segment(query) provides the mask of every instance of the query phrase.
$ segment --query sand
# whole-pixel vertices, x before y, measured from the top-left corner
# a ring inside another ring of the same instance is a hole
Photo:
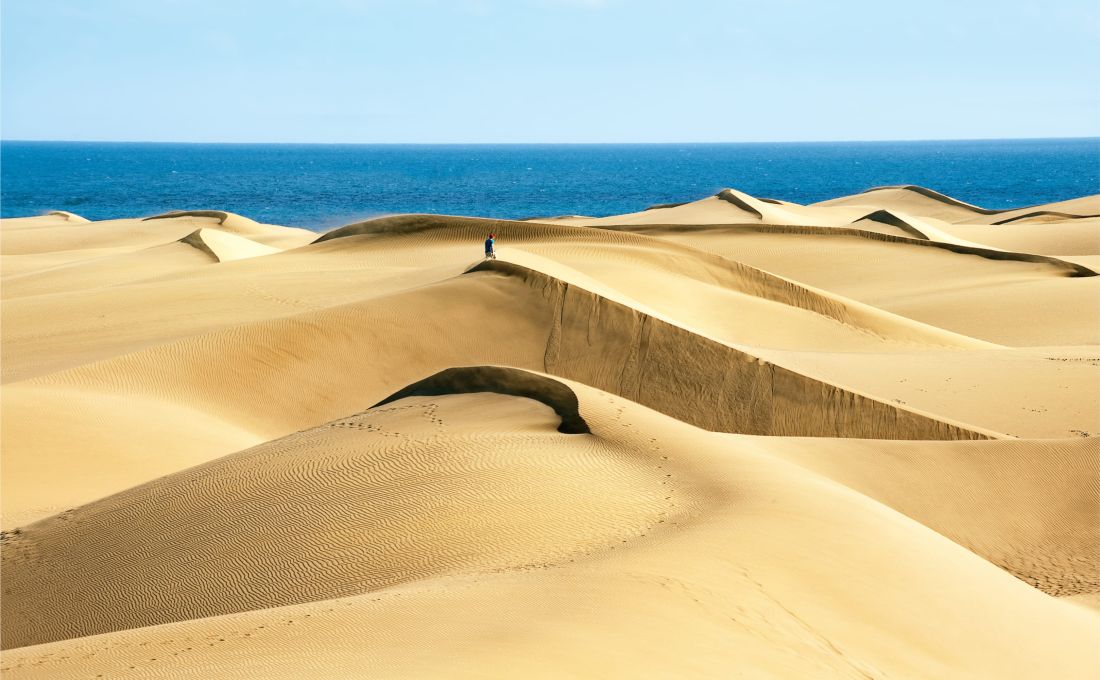
[[[415,215],[380,218],[317,235],[210,209],[92,223],[68,212],[2,221],[2,665],[4,677],[298,678],[303,677],[948,677],[1093,678],[1100,669],[1100,275],[1100,195],[1010,211],[990,211],[917,187],[885,187],[807,207],[727,190],[699,201],[606,218],[567,217],[522,221]],[[481,261],[481,239],[495,231],[499,260]]]

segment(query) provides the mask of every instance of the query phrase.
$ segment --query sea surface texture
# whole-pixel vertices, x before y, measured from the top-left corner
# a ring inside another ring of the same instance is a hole
[[[379,215],[415,212],[513,218],[575,214],[602,216],[641,210],[655,203],[692,201],[729,186],[756,195],[806,204],[889,184],[918,184],[983,207],[1002,209],[1064,200],[1100,191],[1100,138],[1074,139],[900,142],[667,145],[360,145],[2,142],[2,217],[29,216],[53,210],[71,211],[92,220],[123,216],[142,216],[182,209],[222,208],[258,221],[320,230]]]

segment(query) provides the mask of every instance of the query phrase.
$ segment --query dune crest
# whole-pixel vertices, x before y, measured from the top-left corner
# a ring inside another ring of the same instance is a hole
[[[409,397],[477,393],[487,392],[529,398],[551,407],[562,420],[557,431],[568,434],[586,434],[591,432],[579,412],[576,395],[564,384],[545,376],[517,369],[491,366],[450,368],[411,384],[376,404],[375,408]]]
[[[217,262],[224,262],[255,257],[281,252],[278,248],[265,245],[231,233],[209,228],[201,228],[182,238],[180,242],[185,243],[207,254]]]
[[[189,245],[209,256],[215,262],[221,262],[220,258],[202,237],[203,229],[198,229],[179,240],[179,242]]]
[[[143,221],[147,221],[163,219],[171,219],[187,217],[198,217],[209,218],[218,220],[218,224],[223,225],[229,220],[231,216],[240,217],[226,211],[214,210],[177,210],[161,214],[143,218]]]
[[[733,205],[758,219],[764,220],[764,212],[762,207],[755,207],[758,201],[750,196],[732,189],[725,189],[716,194],[716,197]]]
[[[1080,219],[1085,218],[1100,217],[1100,215],[1079,215],[1062,212],[1047,210],[1037,210],[1039,211],[1030,212],[1001,220],[992,223],[992,225],[1003,225],[1023,221],[1034,222],[1038,221],[1049,222],[1055,222],[1070,219]]]
[[[860,221],[866,220],[886,224],[897,227],[916,238],[928,240],[929,236],[915,226],[888,210],[883,209],[879,209],[865,215],[852,223],[854,225],[858,225]]]
[[[46,215],[63,217],[67,222],[82,223],[86,223],[90,221],[85,218],[69,211],[56,210],[54,211],[49,211]]]
[[[720,431],[776,435],[931,439],[980,439],[998,435],[944,421],[853,393],[780,367],[738,349],[708,339],[577,286],[516,264],[490,260],[473,267],[469,273],[483,272],[518,278],[561,311],[550,333],[545,352],[545,370],[613,392],[697,426]],[[591,345],[620,347],[626,352],[595,365],[579,359]],[[726,370],[715,376],[711,366],[722,365]],[[692,354],[707,358],[703,361],[689,359]]]
[[[966,209],[981,214],[995,214],[1003,211],[985,209],[975,205],[954,198],[933,190],[916,185],[891,185],[887,186],[874,187],[866,190],[862,194],[870,194],[876,192],[892,191],[897,190],[909,192],[952,206]]]

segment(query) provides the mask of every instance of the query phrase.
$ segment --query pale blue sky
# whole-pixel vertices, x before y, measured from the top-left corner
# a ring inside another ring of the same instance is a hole
[[[2,137],[8,139],[311,142],[681,142],[1100,136],[1100,1],[928,0],[917,2],[867,1],[393,0],[2,0]]]

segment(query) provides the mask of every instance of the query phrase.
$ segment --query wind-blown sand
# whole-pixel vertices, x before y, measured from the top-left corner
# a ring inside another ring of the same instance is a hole
[[[729,190],[699,201],[606,218],[567,217],[520,221],[421,215],[386,217],[316,234],[209,209],[92,223],[68,212],[2,221],[3,674],[10,678],[635,677],[1095,678],[1100,672],[1100,281],[1100,195],[1008,211],[985,210],[919,187],[884,187],[806,207]],[[481,240],[496,232],[499,260],[481,261]]]

